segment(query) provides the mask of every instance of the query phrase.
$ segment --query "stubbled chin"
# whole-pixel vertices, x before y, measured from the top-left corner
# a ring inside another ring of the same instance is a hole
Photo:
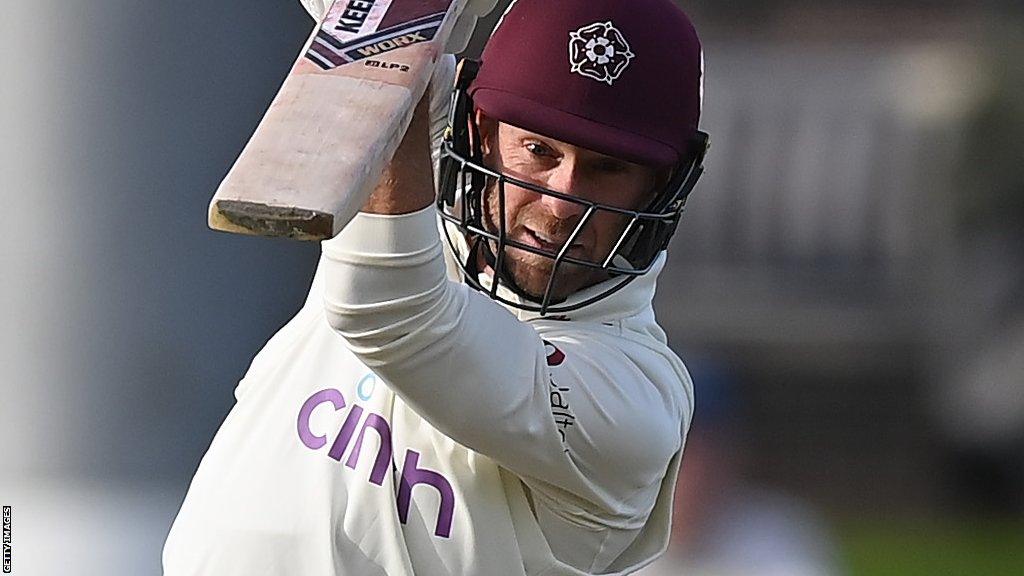
[[[554,265],[553,260],[515,248],[506,249],[507,267],[518,287],[538,300],[543,298]],[[579,290],[597,283],[603,279],[601,273],[564,262],[559,268],[551,301],[560,301]]]
[[[527,293],[536,298],[542,298],[547,287],[547,283],[553,268],[553,261],[531,253],[511,248],[506,250],[506,268],[509,272],[518,286]],[[561,293],[556,283],[555,289]]]

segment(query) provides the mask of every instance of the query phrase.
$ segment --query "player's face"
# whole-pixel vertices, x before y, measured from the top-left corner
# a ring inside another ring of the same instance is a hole
[[[628,209],[641,209],[651,198],[658,175],[655,169],[601,154],[490,119],[478,112],[477,120],[480,130],[485,163],[493,169],[529,183],[598,203]],[[507,235],[510,239],[553,253],[560,250],[584,215],[585,206],[506,183],[504,216]],[[627,218],[605,211],[598,211],[588,221],[569,249],[568,256],[601,263],[611,252],[628,222]],[[515,283],[527,293],[538,298],[543,296],[554,266],[553,259],[515,248],[506,248],[504,259]],[[606,279],[607,274],[599,270],[563,263],[559,270],[552,296],[556,302],[577,291]],[[497,231],[501,216],[496,186],[491,185],[485,198],[488,226]]]

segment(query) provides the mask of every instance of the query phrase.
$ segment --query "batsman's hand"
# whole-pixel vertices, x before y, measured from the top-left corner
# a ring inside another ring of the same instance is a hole
[[[362,208],[363,212],[381,214],[404,214],[417,211],[434,203],[441,140],[447,124],[447,119],[455,73],[454,55],[445,54],[441,56],[426,92],[418,102],[406,133],[376,187]]]
[[[445,52],[451,54],[459,53],[465,49],[474,31],[478,19],[490,13],[498,4],[507,5],[511,0],[467,0],[466,6],[459,18],[456,22],[452,33],[446,45]],[[312,17],[318,22],[322,20],[329,7],[333,4],[335,0],[299,0]],[[347,0],[336,0],[342,2]]]

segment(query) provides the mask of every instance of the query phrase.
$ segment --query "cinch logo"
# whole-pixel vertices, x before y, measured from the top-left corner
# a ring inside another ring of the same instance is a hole
[[[390,425],[382,416],[369,411],[364,419],[364,408],[354,403],[328,451],[328,457],[340,462],[351,444],[354,434],[356,439],[344,465],[355,470],[360,457],[365,436],[368,430],[372,430],[380,439],[379,445],[369,477],[369,482],[382,487],[387,471],[394,466],[392,459],[393,451]],[[403,524],[407,523],[411,500],[412,489],[418,485],[429,485],[439,492],[440,502],[434,534],[446,538],[450,537],[454,513],[455,499],[451,484],[441,473],[418,467],[420,453],[408,449],[404,457],[397,497],[398,517]],[[340,390],[329,388],[315,393],[305,401],[298,414],[297,423],[298,436],[305,446],[313,450],[319,450],[327,444],[327,437],[313,432],[310,427],[310,418],[314,408],[329,402],[337,412],[348,406]],[[357,387],[359,396],[363,398],[364,378]]]

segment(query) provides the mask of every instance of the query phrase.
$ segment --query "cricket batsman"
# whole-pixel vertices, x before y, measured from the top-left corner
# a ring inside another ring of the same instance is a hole
[[[708,136],[698,130],[702,93],[703,54],[693,25],[671,0],[517,0],[504,15],[478,62],[443,61],[385,175],[358,216],[336,237],[322,243],[322,255],[305,306],[261,349],[235,390],[236,402],[205,454],[164,545],[163,565],[166,576],[384,576],[629,574],[652,562],[667,547],[675,482],[694,406],[691,379],[654,318],[652,300],[671,236],[701,171]],[[317,18],[322,4],[305,2]]]

